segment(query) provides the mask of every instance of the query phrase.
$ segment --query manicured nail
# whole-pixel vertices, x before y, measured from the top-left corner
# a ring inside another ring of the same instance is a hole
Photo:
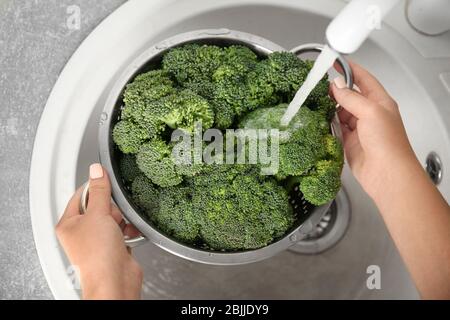
[[[102,166],[98,163],[93,163],[95,164],[90,165],[89,172],[90,179],[98,179],[103,177],[103,170]]]
[[[343,77],[336,77],[333,81],[336,86],[338,89],[342,89],[346,87],[346,83]]]

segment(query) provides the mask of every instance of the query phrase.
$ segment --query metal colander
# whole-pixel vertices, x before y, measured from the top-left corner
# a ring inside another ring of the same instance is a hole
[[[112,128],[119,119],[122,102],[122,96],[125,86],[133,80],[136,75],[154,69],[159,65],[162,55],[172,48],[189,43],[212,44],[220,46],[243,45],[248,47],[261,57],[267,56],[271,52],[287,50],[268,40],[252,34],[224,29],[210,29],[189,32],[177,35],[161,42],[147,49],[133,61],[119,77],[110,93],[104,108],[99,128],[100,161],[110,174],[113,198],[116,203],[128,221],[141,231],[142,236],[134,239],[125,239],[127,246],[135,246],[145,242],[150,241],[167,251],[184,258],[202,263],[220,265],[229,265],[249,263],[265,259],[285,250],[306,236],[320,220],[332,202],[316,207],[307,202],[297,187],[290,188],[289,199],[297,219],[294,227],[286,233],[284,237],[261,249],[231,252],[216,251],[187,245],[176,240],[160,232],[145,216],[140,214],[138,209],[132,202],[129,193],[120,176],[118,165],[119,153],[112,139]],[[293,48],[291,52],[300,55],[307,52],[321,52],[322,45],[316,44],[307,44]],[[348,87],[352,87],[352,74],[349,66],[343,57],[339,56],[338,61],[344,72]],[[88,185],[83,193],[82,208],[86,208],[88,194]],[[332,132],[338,136],[339,127],[334,123]]]

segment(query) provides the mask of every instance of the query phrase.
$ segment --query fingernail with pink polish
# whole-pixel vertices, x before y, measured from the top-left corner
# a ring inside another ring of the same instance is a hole
[[[336,77],[333,81],[333,82],[336,86],[338,89],[342,89],[346,87],[346,83],[343,77]]]
[[[98,163],[95,163],[91,165],[89,169],[89,173],[90,179],[98,179],[103,177],[103,170],[102,166]]]

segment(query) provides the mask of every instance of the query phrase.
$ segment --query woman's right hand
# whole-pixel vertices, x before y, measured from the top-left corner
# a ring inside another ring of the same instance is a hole
[[[397,105],[373,76],[357,64],[351,63],[356,83],[361,93],[342,87],[342,81],[337,81],[331,87],[331,93],[336,101],[344,108],[339,112],[344,138],[344,147],[347,159],[354,175],[365,190],[375,202],[399,251],[409,270],[422,297],[428,299],[450,299],[450,208],[415,156],[407,137]]]
[[[355,63],[351,63],[355,82],[360,92],[346,88],[343,78],[336,78],[331,86],[331,95],[342,108],[338,113],[342,126],[345,153],[349,165],[354,175],[364,189],[373,199],[377,199],[386,189],[386,185],[392,176],[391,171],[396,169],[396,164],[401,165],[413,161],[417,161],[406,134],[396,102],[392,99],[379,82],[367,71]]]

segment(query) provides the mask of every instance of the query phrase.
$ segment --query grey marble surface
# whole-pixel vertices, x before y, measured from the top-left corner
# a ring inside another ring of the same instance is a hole
[[[9,0],[0,0],[0,177],[0,210],[1,214],[0,225],[0,299],[51,299],[52,295],[45,280],[37,255],[34,243],[30,221],[28,199],[28,184],[30,163],[35,133],[38,126],[40,116],[53,86],[67,61],[83,40],[104,18],[126,0]],[[76,5],[80,10],[80,29],[68,28],[67,19],[71,17],[71,10],[67,14],[68,6]]]

